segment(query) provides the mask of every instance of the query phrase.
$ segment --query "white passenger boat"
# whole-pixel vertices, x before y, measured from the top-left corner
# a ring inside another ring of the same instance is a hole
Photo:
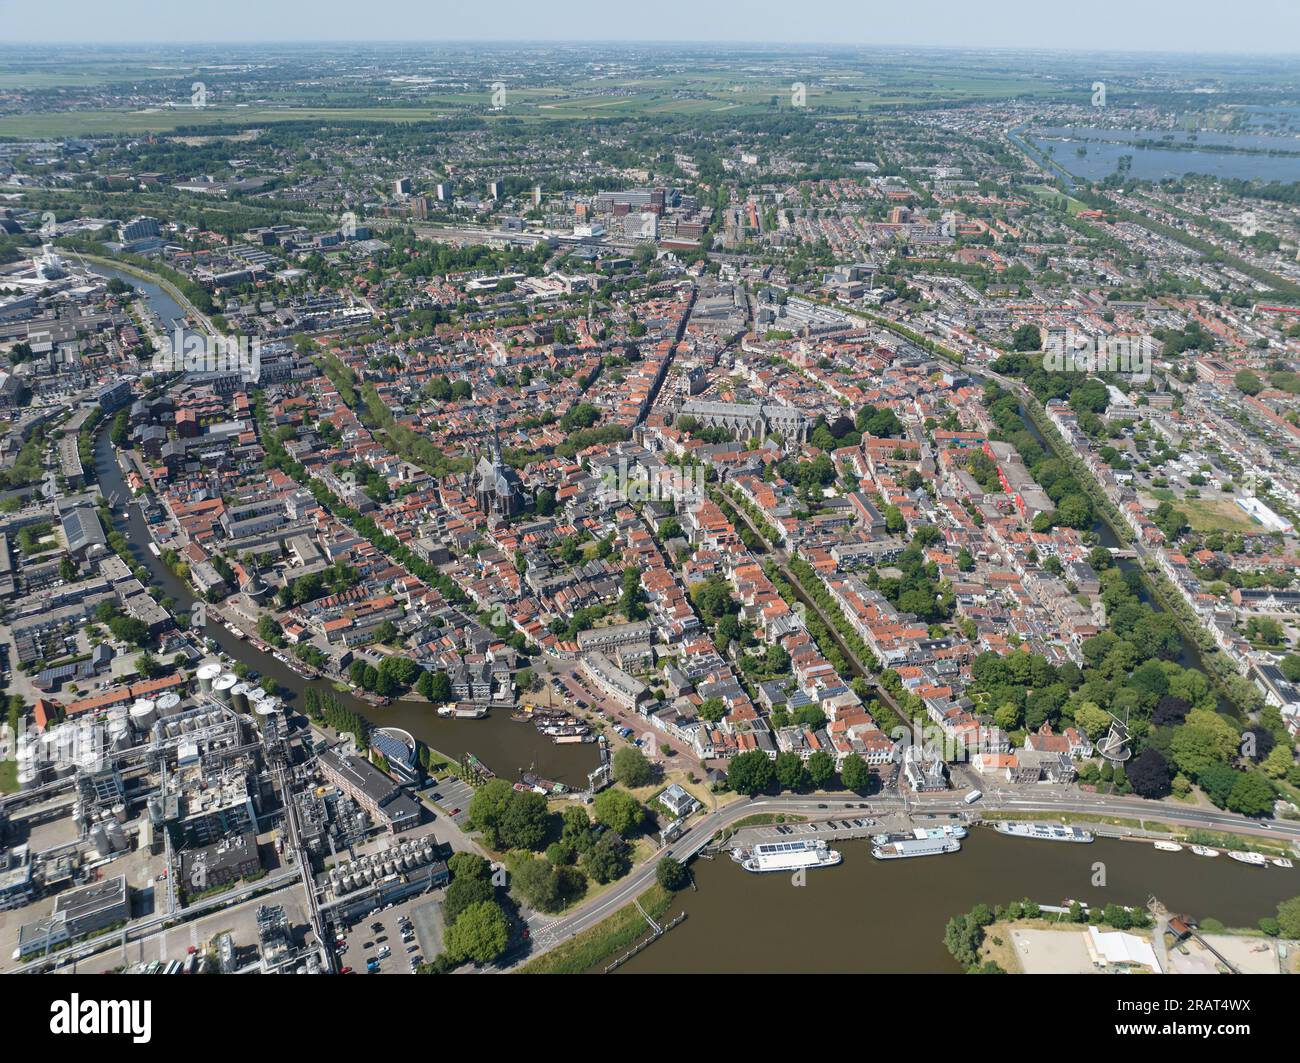
[[[1277,867],[1290,869],[1294,867],[1293,863],[1290,859],[1282,857],[1272,858],[1272,864]]]
[[[1178,852],[1182,851],[1182,846],[1177,843],[1166,841],[1154,841],[1154,848],[1160,851],[1169,852]]]
[[[1269,863],[1268,859],[1260,853],[1252,852],[1248,852],[1228,851],[1229,858],[1248,865],[1258,867],[1268,867]]]
[[[1003,835],[1041,840],[1086,843],[1094,842],[1094,834],[1080,828],[1054,823],[1026,822],[997,822],[994,829]]]
[[[751,848],[738,848],[731,851],[731,857],[747,871],[755,873],[776,872],[785,872],[834,866],[841,862],[843,854],[829,848],[826,842],[817,838],[758,843]]]
[[[961,842],[954,837],[941,835],[937,837],[916,837],[905,835],[891,836],[895,839],[872,845],[871,854],[875,859],[884,860],[946,854],[961,850]],[[886,837],[878,835],[874,840]]]
[[[909,831],[889,833],[879,833],[872,836],[871,840],[874,845],[881,846],[903,841],[916,841],[954,839],[961,839],[967,836],[967,829],[960,825],[946,825],[942,827],[930,828],[916,828]]]
[[[1219,854],[1218,850],[1208,847],[1200,845],[1192,845],[1190,848],[1192,853],[1199,856],[1208,857],[1217,857]]]

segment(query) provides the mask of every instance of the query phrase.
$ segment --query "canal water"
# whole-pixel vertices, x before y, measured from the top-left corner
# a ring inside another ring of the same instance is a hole
[[[328,682],[307,680],[246,641],[235,638],[219,623],[210,623],[202,633],[214,639],[228,655],[277,682],[289,702],[301,709],[303,693],[309,684],[335,695],[345,706],[361,714],[375,726],[399,726],[430,747],[453,759],[470,752],[497,775],[515,781],[521,771],[532,771],[542,777],[573,786],[586,786],[588,772],[596,767],[600,758],[595,744],[555,745],[549,737],[539,734],[531,723],[511,721],[509,710],[494,710],[484,719],[450,719],[441,717],[425,702],[397,701],[383,708],[336,690]],[[196,599],[189,587],[148,550],[151,537],[137,505],[114,511],[114,525],[130,541],[133,557],[148,569],[156,583],[187,612]],[[121,503],[131,497],[109,436],[112,418],[106,418],[98,432],[95,448],[95,472],[105,497],[116,495]],[[151,307],[167,323],[184,312],[159,286],[111,268],[98,268],[100,274],[120,277],[144,293]]]
[[[698,889],[679,892],[664,919],[685,911],[689,918],[620,968],[618,973],[842,973],[946,973],[960,970],[942,942],[946,920],[983,902],[991,906],[1027,898],[1041,904],[1060,904],[1070,898],[1093,906],[1114,903],[1142,907],[1153,894],[1173,913],[1216,918],[1231,927],[1253,927],[1259,918],[1274,915],[1278,902],[1300,894],[1300,870],[1253,868],[1228,859],[1156,851],[1149,843],[1101,839],[1091,844],[1057,843],[1011,838],[977,827],[957,854],[889,861],[872,859],[865,839],[841,842],[842,865],[807,873],[805,886],[793,886],[790,874],[749,874],[726,856],[690,864]],[[1099,863],[1104,871],[1105,886],[1093,886]]]
[[[1206,666],[1199,647],[1189,642],[1180,632],[1178,634],[1180,650],[1174,661],[1183,667],[1200,671],[1214,682]],[[1147,583],[1148,578],[1136,560],[1129,558],[1118,558],[1115,565],[1122,571],[1136,571],[1144,577],[1139,594],[1140,600],[1158,612],[1166,611],[1164,605],[1150,593]],[[1130,544],[1122,543],[1107,521],[1099,513],[1091,530],[1096,537],[1098,545],[1111,549],[1128,549]],[[1053,453],[1053,449],[1033,421],[1024,411],[1022,405],[1020,417],[1025,429],[1048,454]],[[1220,711],[1235,715],[1235,710],[1221,693],[1217,694]]]

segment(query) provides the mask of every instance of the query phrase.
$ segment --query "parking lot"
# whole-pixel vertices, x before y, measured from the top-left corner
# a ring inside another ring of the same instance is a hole
[[[811,836],[850,838],[866,837],[881,830],[876,818],[870,816],[866,810],[845,808],[842,815],[834,815],[831,819],[812,822],[773,824],[745,828],[732,838],[730,845],[749,845],[788,837]]]
[[[350,930],[343,931],[346,944],[339,949],[339,966],[358,974],[369,973],[369,963],[374,960],[376,967],[375,974],[413,974],[412,959],[417,965],[426,959],[425,947],[441,948],[441,927],[429,924],[430,917],[441,922],[441,902],[431,904],[435,897],[440,899],[442,894],[441,889],[432,895],[420,894],[360,918]],[[418,933],[416,928],[422,926],[424,933]]]
[[[474,792],[473,787],[460,778],[449,778],[439,782],[428,790],[423,795],[439,807],[445,816],[450,819],[459,827],[464,829],[468,816],[469,805]]]

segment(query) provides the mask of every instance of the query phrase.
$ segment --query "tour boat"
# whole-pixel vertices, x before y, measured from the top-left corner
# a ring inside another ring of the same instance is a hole
[[[755,873],[796,871],[838,865],[842,859],[841,853],[828,847],[824,840],[804,839],[787,841],[758,843],[751,848],[738,848],[731,851],[731,857],[747,871]]]
[[[1045,840],[1085,843],[1094,842],[1094,834],[1080,828],[1053,823],[1025,822],[999,822],[994,825],[997,832],[1009,836]]]
[[[873,845],[871,849],[871,855],[878,860],[887,860],[953,853],[961,850],[961,843],[954,837],[949,836],[929,837],[913,837],[902,835],[891,841]]]

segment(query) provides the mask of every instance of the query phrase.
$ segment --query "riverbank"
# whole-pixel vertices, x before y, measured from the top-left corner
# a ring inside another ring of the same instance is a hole
[[[668,912],[675,896],[657,885],[644,892],[636,901],[621,908],[605,920],[528,962],[516,971],[521,974],[581,974],[603,965],[606,960],[631,948],[652,932],[645,916],[658,920]]]
[[[871,859],[866,840],[834,843],[844,856],[840,866],[809,872],[800,887],[787,874],[751,875],[729,860],[696,861],[690,866],[698,890],[675,894],[671,910],[687,912],[686,921],[622,966],[618,973],[958,973],[961,969],[943,943],[946,921],[982,903],[992,905],[1026,895],[1045,905],[1075,899],[1097,908],[1113,903],[1142,908],[1153,895],[1171,912],[1246,927],[1274,914],[1278,903],[1300,893],[1300,874],[1295,870],[1253,868],[1224,858],[1212,860],[1185,853],[1162,853],[1150,845],[1104,839],[1082,846],[1006,837],[987,830],[973,831],[956,854],[884,862]],[[600,969],[620,951],[621,943],[585,969]],[[1104,880],[1098,883],[1097,864],[1104,865]]]
[[[170,280],[133,263],[76,249],[72,251],[81,259],[107,269],[119,271],[156,285],[166,292],[168,296],[203,326],[209,334],[216,335],[218,331],[209,317],[197,308],[189,298]],[[162,318],[164,326],[170,323],[166,318]]]

